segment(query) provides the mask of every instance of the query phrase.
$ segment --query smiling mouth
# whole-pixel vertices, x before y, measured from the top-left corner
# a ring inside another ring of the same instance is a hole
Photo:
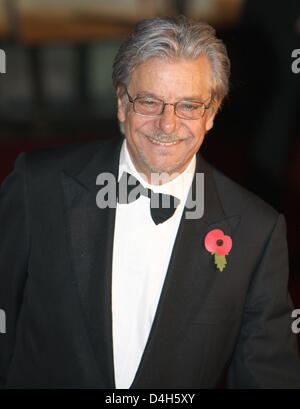
[[[166,142],[157,140],[149,136],[147,136],[147,139],[151,141],[152,143],[162,146],[170,146],[175,145],[181,142],[181,140],[178,140],[170,142]]]

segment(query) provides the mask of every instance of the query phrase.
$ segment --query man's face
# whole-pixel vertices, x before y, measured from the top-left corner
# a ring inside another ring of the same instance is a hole
[[[145,175],[151,182],[151,173],[160,173],[165,172],[170,175],[183,172],[194,155],[199,149],[204,139],[205,133],[212,127],[215,113],[211,113],[209,109],[205,111],[203,118],[192,120],[178,118],[174,112],[174,106],[166,105],[163,114],[157,117],[149,117],[141,116],[135,113],[132,105],[126,97],[124,106],[118,98],[118,119],[125,124],[125,133],[129,154],[137,170]],[[195,60],[183,60],[170,61],[155,57],[147,60],[134,69],[127,93],[134,99],[138,96],[158,98],[168,103],[173,103],[183,100],[195,100],[208,104],[210,100],[210,66],[206,57],[200,57]],[[164,145],[163,142],[177,142],[170,145]]]

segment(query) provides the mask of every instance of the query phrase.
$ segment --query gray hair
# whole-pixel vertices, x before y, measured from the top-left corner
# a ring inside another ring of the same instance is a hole
[[[131,79],[131,74],[136,67],[143,62],[152,57],[159,57],[174,60],[181,58],[191,59],[195,59],[201,56],[206,56],[211,66],[212,71],[211,82],[211,89],[212,107],[217,108],[227,94],[229,89],[230,63],[225,45],[221,40],[217,38],[215,29],[208,24],[203,22],[195,22],[183,16],[160,18],[156,17],[142,20],[136,24],[134,30],[120,47],[115,57],[112,74],[113,84],[118,94],[118,97],[123,98]],[[124,130],[121,123],[121,130],[124,134]]]

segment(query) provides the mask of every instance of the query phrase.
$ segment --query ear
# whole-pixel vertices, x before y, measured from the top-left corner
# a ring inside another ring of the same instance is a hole
[[[213,106],[209,109],[208,110],[206,118],[205,129],[206,127],[206,132],[213,128],[214,123],[214,119],[216,115],[221,102],[220,101],[216,101]]]
[[[124,122],[126,118],[125,108],[119,95],[120,95],[120,90],[118,87],[117,91],[118,99],[117,97],[118,109],[117,115],[120,122]]]
[[[207,116],[205,126],[206,132],[210,130],[211,129],[212,129],[214,123],[214,119],[216,114],[215,110],[214,112],[211,112],[207,114]]]

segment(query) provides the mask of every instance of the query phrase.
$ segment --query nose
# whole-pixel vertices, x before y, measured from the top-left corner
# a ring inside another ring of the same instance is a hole
[[[174,106],[172,105],[165,105],[165,107],[162,115],[160,116],[159,121],[159,126],[162,131],[166,134],[172,134],[176,129],[178,124],[178,120],[179,118],[175,115]]]

